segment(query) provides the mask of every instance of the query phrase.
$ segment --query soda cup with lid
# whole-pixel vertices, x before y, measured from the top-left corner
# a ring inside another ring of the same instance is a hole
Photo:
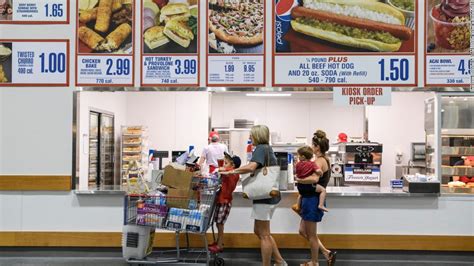
[[[291,10],[295,7],[301,4],[301,0],[276,0],[275,9],[275,44],[276,52],[289,52],[290,48],[289,44],[284,38],[285,34],[290,30],[291,26],[290,21],[291,23]]]

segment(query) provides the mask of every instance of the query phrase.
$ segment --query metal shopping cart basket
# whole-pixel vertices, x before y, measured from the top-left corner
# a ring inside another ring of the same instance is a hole
[[[188,196],[172,197],[164,194],[148,195],[125,195],[124,210],[124,229],[122,243],[124,257],[129,264],[189,263],[196,263],[210,265],[211,260],[206,233],[212,224],[216,205],[216,196],[220,189],[220,178],[204,178],[194,177],[192,183],[192,188]],[[175,232],[176,249],[168,250],[152,252],[155,229]],[[204,247],[200,249],[190,249],[189,244],[189,234],[201,235]],[[180,233],[186,234],[186,248],[180,248]],[[223,265],[223,259],[216,256],[214,260],[215,264]]]

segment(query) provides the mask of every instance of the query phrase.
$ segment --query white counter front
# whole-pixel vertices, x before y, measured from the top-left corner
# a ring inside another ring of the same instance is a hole
[[[474,236],[474,197],[443,196],[437,197],[363,196],[334,196],[329,188],[327,203],[330,212],[326,214],[319,226],[318,231],[323,234],[372,234],[395,235],[399,234],[408,235],[449,235]],[[0,192],[0,231],[35,231],[118,232],[122,231],[123,217],[123,195],[77,195],[73,192]],[[272,231],[276,233],[297,233],[299,218],[289,207],[296,201],[296,193],[283,193],[282,200],[271,223]],[[233,207],[226,225],[226,232],[253,232],[253,222],[250,218],[251,208],[251,201],[242,198],[235,192]]]

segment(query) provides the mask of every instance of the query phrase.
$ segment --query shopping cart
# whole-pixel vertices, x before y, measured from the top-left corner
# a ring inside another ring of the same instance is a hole
[[[220,189],[220,178],[205,178],[195,177],[192,181],[192,189],[188,196],[172,197],[164,194],[148,195],[125,195],[124,210],[124,233],[122,242],[124,257],[129,264],[187,263],[200,263],[210,266],[211,256],[214,256],[214,264],[223,265],[224,261],[215,254],[211,254],[208,249],[207,232],[212,223],[216,205],[216,196]],[[158,229],[175,232],[176,249],[152,252],[154,229]],[[190,249],[189,234],[201,235],[204,247],[203,249]],[[186,248],[180,248],[180,233],[185,233],[186,241]],[[140,248],[140,252],[130,252]]]

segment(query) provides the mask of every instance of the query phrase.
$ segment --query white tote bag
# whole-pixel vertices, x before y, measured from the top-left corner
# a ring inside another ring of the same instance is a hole
[[[243,193],[247,195],[249,199],[254,200],[267,199],[271,198],[270,192],[273,190],[279,190],[280,176],[280,166],[268,166],[270,162],[270,157],[267,153],[267,159],[265,164],[262,168],[257,170],[252,174],[245,175],[241,175],[241,180],[243,189]]]

